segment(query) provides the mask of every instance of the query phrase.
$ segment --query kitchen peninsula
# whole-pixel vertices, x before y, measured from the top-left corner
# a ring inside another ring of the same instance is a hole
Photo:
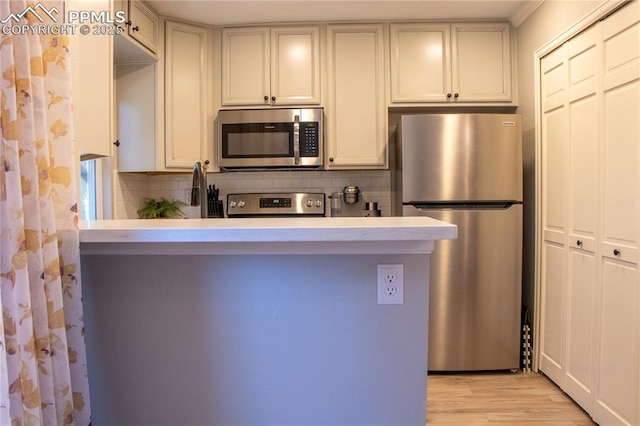
[[[80,232],[84,310],[93,424],[425,424],[426,411],[427,341],[429,255],[436,240],[457,238],[456,226],[425,217],[387,217],[383,218],[301,218],[122,220],[82,222]],[[403,264],[404,304],[378,304],[378,265]]]

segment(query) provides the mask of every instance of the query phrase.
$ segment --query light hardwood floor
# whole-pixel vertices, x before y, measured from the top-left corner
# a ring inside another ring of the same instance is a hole
[[[550,426],[582,426],[595,425],[588,415],[545,376],[533,372],[523,373],[507,373],[430,374],[428,378],[427,425],[468,425],[499,424],[503,426],[523,425]]]

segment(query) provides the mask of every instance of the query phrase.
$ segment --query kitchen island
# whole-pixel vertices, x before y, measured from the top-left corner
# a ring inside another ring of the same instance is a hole
[[[300,218],[123,220],[82,222],[80,232],[84,310],[93,424],[425,424],[426,414],[427,342],[429,256],[436,240],[456,238],[457,227],[425,217],[403,218]],[[403,264],[404,304],[378,304],[377,265]]]

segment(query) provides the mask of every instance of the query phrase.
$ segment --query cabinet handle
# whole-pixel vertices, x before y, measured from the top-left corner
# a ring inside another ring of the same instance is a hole
[[[332,157],[330,157],[329,160],[330,162],[334,162],[334,158]]]
[[[577,240],[576,244],[578,245],[576,246],[582,247],[583,243],[581,240]]]
[[[139,31],[139,26],[136,26],[131,29],[134,31]]]
[[[613,252],[613,253],[615,256],[619,256],[621,253],[618,249],[614,249]]]
[[[459,93],[455,93],[454,96],[456,99],[459,97]]]
[[[126,27],[127,26],[131,26],[132,24],[131,20],[129,20],[125,22]]]
[[[118,140],[117,140],[112,144],[115,145],[117,147],[121,146],[120,145],[120,141]]]
[[[447,93],[447,98],[451,98],[452,96],[452,94],[451,93]]]
[[[275,102],[276,101],[276,97],[274,96],[272,96],[271,99],[272,102]]]
[[[266,94],[264,97],[264,101],[266,102],[270,99],[269,98]]]

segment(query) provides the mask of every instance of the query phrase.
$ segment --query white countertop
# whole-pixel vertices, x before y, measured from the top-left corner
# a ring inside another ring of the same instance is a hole
[[[266,218],[200,219],[104,220],[80,222],[81,254],[291,254],[392,253],[423,254],[432,252],[434,240],[457,238],[457,226],[426,217],[322,217],[318,218]]]

